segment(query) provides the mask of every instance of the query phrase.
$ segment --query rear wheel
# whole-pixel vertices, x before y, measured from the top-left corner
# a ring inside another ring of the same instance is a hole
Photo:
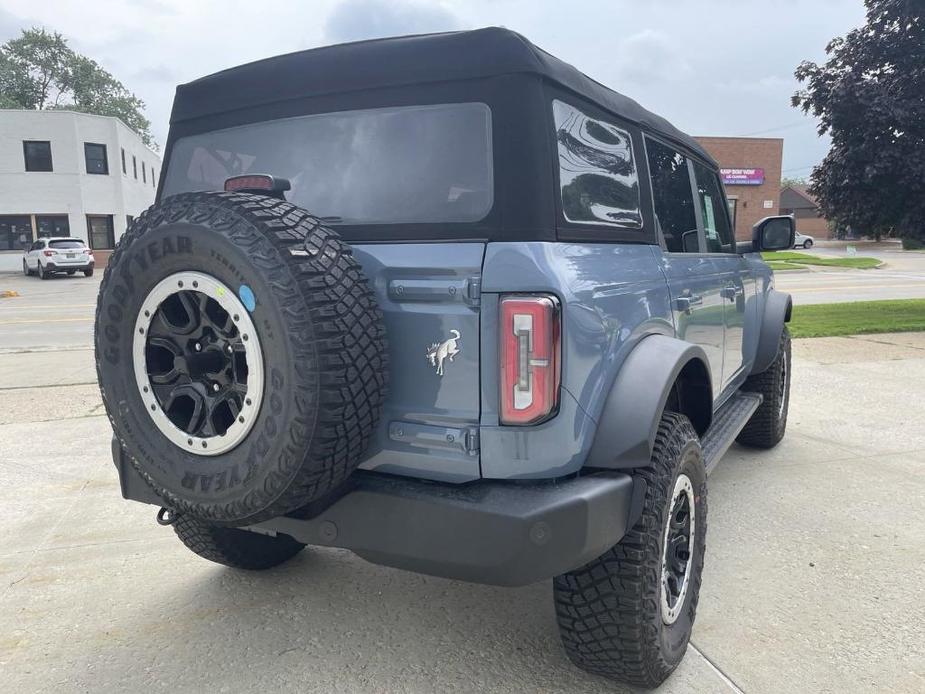
[[[638,687],[653,688],[662,683],[680,663],[688,645],[698,601],[705,546],[707,501],[706,496],[706,476],[699,439],[688,418],[668,411],[660,419],[650,467],[635,471],[647,484],[641,518],[616,546],[589,564],[554,579],[554,595],[558,622],[563,644],[570,659],[583,669]]]
[[[37,269],[38,275],[40,279],[45,280],[49,278],[50,274],[44,268],[40,260],[37,264]]]
[[[249,570],[265,570],[283,563],[299,553],[306,546],[286,535],[269,536],[238,529],[213,526],[186,516],[179,516],[173,524],[174,531],[186,547],[198,555],[208,560],[234,568]]]
[[[32,274],[28,267],[26,260],[24,259],[22,263],[23,274],[28,277]]]
[[[780,442],[785,434],[788,414],[791,377],[791,340],[789,331],[785,325],[781,334],[777,356],[769,368],[762,373],[750,376],[742,387],[743,391],[760,393],[763,397],[762,403],[753,414],[749,421],[736,439],[740,444],[760,448],[772,448]]]
[[[94,273],[94,268],[90,268],[85,270],[84,269],[83,274],[87,277],[92,277]]]

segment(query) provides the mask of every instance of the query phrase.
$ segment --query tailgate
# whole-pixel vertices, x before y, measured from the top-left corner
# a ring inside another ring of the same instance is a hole
[[[480,411],[479,314],[479,288],[485,243],[398,243],[353,245],[355,256],[366,272],[384,314],[389,347],[390,363],[389,391],[380,425],[360,468],[458,483],[479,478],[478,428]]]

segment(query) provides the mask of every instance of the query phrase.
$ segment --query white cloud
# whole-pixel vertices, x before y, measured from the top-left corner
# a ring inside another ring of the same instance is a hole
[[[243,0],[101,0],[79,2],[72,0],[0,0],[0,42],[19,33],[19,29],[37,23],[64,33],[76,49],[97,60],[146,102],[157,140],[164,143],[175,86],[209,73],[264,57],[340,41],[492,25],[508,26],[581,70],[673,121],[680,129],[697,134],[738,134],[765,131],[785,137],[785,168],[820,160],[828,147],[811,126],[779,129],[801,118],[790,105],[792,71],[802,59],[822,60],[827,41],[864,22],[862,0],[787,0],[785,9],[750,0],[579,0],[570,4],[555,0],[275,0],[270,4]]]
[[[625,81],[637,84],[668,83],[685,79],[692,73],[693,69],[684,51],[685,43],[659,30],[647,29],[629,36],[618,43],[614,52],[614,63],[617,74]]]
[[[333,9],[325,25],[325,38],[331,43],[336,43],[391,36],[447,31],[461,28],[459,19],[448,9],[439,3],[415,2],[388,0],[345,0]]]

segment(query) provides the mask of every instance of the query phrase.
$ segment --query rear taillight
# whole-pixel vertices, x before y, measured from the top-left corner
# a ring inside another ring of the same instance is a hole
[[[538,423],[553,414],[558,407],[560,363],[560,315],[557,298],[546,295],[510,295],[502,298],[500,306],[501,336],[501,423],[509,425],[525,425]]]
[[[44,256],[49,257],[55,255],[55,251],[48,250],[44,250],[43,253]]]

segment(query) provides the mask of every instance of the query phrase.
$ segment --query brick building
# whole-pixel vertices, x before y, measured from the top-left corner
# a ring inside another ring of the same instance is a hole
[[[828,220],[824,217],[815,198],[807,190],[805,185],[792,185],[782,189],[780,197],[780,204],[781,214],[794,214],[797,230],[802,233],[820,238],[825,238],[829,236]]]
[[[719,164],[729,201],[731,215],[734,222],[737,241],[751,240],[752,226],[763,217],[780,214],[779,209],[783,140],[778,138],[724,137],[695,137],[697,141],[704,147]]]

